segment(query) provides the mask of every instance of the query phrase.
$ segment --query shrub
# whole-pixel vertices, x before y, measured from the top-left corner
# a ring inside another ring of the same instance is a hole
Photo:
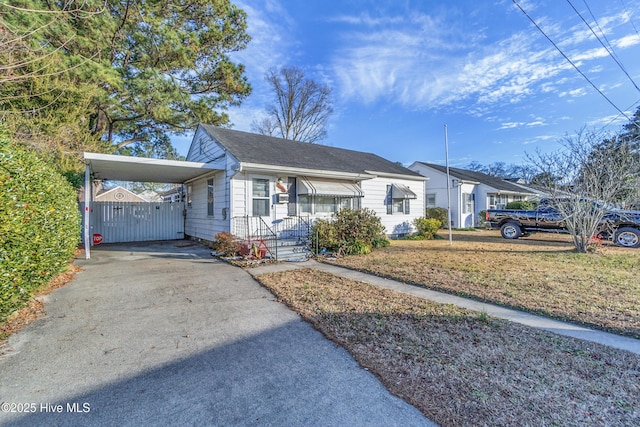
[[[436,235],[438,230],[441,228],[442,224],[440,220],[433,218],[423,218],[416,218],[413,223],[417,230],[416,234],[421,237],[428,240],[433,239]]]
[[[478,217],[478,226],[481,227],[485,227],[486,223],[486,210],[483,210],[479,212]]]
[[[427,208],[425,217],[427,218],[440,220],[441,227],[446,226],[448,221],[448,213],[447,209],[443,208],[435,207],[437,208]]]
[[[237,247],[236,243],[235,238],[231,233],[227,232],[221,232],[214,235],[213,247],[218,255],[225,256],[234,256],[237,252]]]
[[[506,209],[521,210],[531,210],[535,209],[535,204],[529,201],[511,201],[513,202],[509,202],[506,206]]]
[[[0,322],[5,321],[9,315],[21,307],[28,301],[32,294],[48,282],[52,277],[65,269],[72,258],[79,242],[80,234],[80,216],[75,191],[67,180],[44,161],[33,153],[10,143],[7,137],[0,135]]]
[[[390,245],[380,219],[372,210],[366,209],[355,210],[345,209],[335,213],[331,221],[325,220],[317,220],[314,224],[312,236],[312,247],[325,248],[343,254],[368,254],[373,249]]]

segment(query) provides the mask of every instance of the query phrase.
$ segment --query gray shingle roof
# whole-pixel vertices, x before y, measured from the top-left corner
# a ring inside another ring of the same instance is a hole
[[[484,173],[451,167],[449,167],[450,175],[455,178],[465,181],[479,182],[494,188],[500,191],[505,191],[514,192],[522,194],[534,194],[534,193],[526,190],[522,187],[516,185],[499,178]],[[443,173],[446,173],[446,166],[434,164],[419,162],[424,165],[430,167]]]
[[[252,163],[317,170],[327,170],[354,173],[363,173],[367,171],[407,175],[417,177],[422,176],[417,173],[374,154],[316,144],[292,141],[285,139],[250,133],[202,124],[204,130],[237,159],[241,162]]]

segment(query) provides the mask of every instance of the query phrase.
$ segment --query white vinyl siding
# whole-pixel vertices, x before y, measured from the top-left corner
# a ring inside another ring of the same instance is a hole
[[[407,179],[378,177],[361,181],[361,188],[365,197],[360,199],[361,208],[367,208],[374,211],[381,221],[387,235],[400,235],[412,232],[413,228],[412,222],[416,218],[424,216],[425,184],[423,180],[413,180]],[[409,187],[416,194],[417,198],[411,200],[411,210],[409,214],[387,214],[387,195],[388,197],[387,185],[391,185],[395,183]]]

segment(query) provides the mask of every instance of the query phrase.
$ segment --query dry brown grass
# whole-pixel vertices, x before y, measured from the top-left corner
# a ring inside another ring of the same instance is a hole
[[[339,265],[417,285],[495,303],[557,318],[573,321],[616,333],[640,338],[640,250],[605,246],[597,254],[581,254],[575,252],[568,236],[564,235],[538,233],[530,237],[513,241],[502,239],[497,231],[455,232],[453,246],[447,240],[415,241],[394,241],[390,247],[377,250],[370,255],[344,257],[331,262]]]
[[[258,280],[282,301],[298,312],[324,334],[346,348],[362,366],[376,374],[389,390],[416,406],[427,416],[441,425],[553,425],[572,426],[593,425],[640,426],[640,356],[594,344],[535,330],[447,305],[440,304],[311,269],[259,275]]]

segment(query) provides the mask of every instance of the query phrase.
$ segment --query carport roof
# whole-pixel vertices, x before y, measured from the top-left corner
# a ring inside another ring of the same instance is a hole
[[[94,179],[145,182],[170,183],[183,183],[189,180],[216,170],[220,170],[220,168],[208,163],[158,159],[104,154],[84,152],[85,163],[89,166]]]

